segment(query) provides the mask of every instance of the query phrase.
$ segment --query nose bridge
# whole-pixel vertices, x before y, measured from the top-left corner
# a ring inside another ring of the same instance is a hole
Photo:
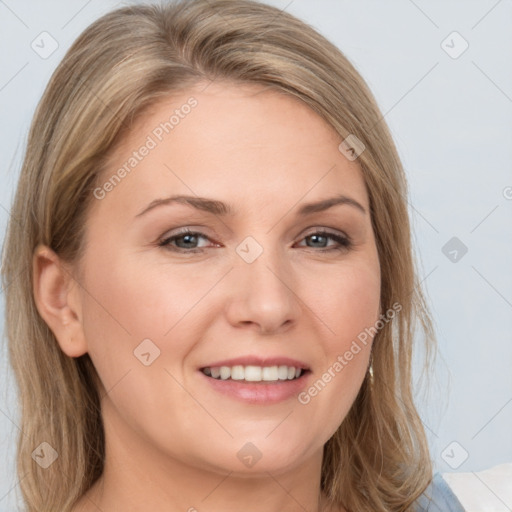
[[[273,237],[269,236],[261,243],[251,236],[244,239],[236,248],[237,256],[232,279],[234,280],[232,301],[230,309],[230,321],[234,323],[254,323],[259,325],[262,330],[267,331],[277,330],[284,324],[292,323],[299,317],[300,311],[299,302],[294,290],[294,276],[293,271],[280,248],[271,246],[270,240]]]

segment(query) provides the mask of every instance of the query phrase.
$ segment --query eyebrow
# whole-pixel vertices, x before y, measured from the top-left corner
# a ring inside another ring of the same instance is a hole
[[[153,201],[139,213],[134,217],[137,218],[158,207],[175,203],[187,205],[199,210],[205,211],[218,216],[234,215],[235,211],[231,206],[221,201],[202,197],[185,195],[176,195],[165,198],[157,199]],[[344,195],[339,195],[333,197],[314,202],[303,204],[297,212],[297,216],[304,216],[323,211],[337,205],[350,205],[366,215],[366,210],[359,202],[354,199]]]

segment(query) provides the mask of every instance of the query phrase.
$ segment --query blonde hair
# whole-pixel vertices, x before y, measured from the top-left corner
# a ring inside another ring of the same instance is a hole
[[[105,450],[100,405],[101,384],[88,354],[74,359],[63,354],[52,332],[38,313],[33,296],[32,256],[38,244],[50,246],[65,262],[78,263],[84,250],[84,229],[93,192],[111,151],[148,107],[173,92],[207,80],[221,79],[265,86],[300,99],[330,124],[343,138],[354,134],[367,148],[358,157],[369,195],[372,220],[381,266],[381,306],[383,312],[400,303],[401,311],[375,335],[372,353],[373,377],[367,374],[354,404],[333,437],[325,445],[321,481],[323,491],[335,503],[343,504],[348,510],[395,511],[414,510],[414,502],[432,479],[432,468],[422,423],[413,403],[411,365],[412,343],[418,325],[426,335],[428,348],[434,341],[430,317],[418,283],[411,246],[406,179],[394,143],[373,97],[361,76],[337,48],[305,23],[273,7],[249,0],[190,0],[167,4],[126,7],[109,13],[92,24],[75,41],[52,76],[33,119],[4,249],[3,281],[6,289],[6,323],[11,363],[16,376],[21,407],[21,431],[17,460],[20,485],[28,512],[68,511],[102,474]],[[30,454],[44,440],[60,454],[48,469],[40,468]]]

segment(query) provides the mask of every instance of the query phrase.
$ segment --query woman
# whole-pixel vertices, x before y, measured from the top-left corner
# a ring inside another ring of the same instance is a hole
[[[414,273],[403,169],[382,116],[364,81],[338,49],[311,28],[290,15],[255,1],[195,0],[160,6],[138,6],[114,11],[95,22],[74,43],[52,77],[35,115],[6,240],[4,282],[17,281],[7,289],[7,331],[23,409],[17,463],[27,511],[165,510],[350,511],[460,510],[460,505],[432,469],[423,428],[411,396],[411,353],[415,325],[422,327],[430,346],[434,341],[428,312]]]

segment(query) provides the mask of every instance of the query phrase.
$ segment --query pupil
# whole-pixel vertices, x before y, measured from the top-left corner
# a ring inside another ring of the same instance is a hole
[[[326,237],[322,235],[311,235],[311,239],[312,239],[314,243],[315,241],[318,242],[319,240],[322,241],[322,238],[325,243]],[[323,246],[326,244],[320,244]]]
[[[196,237],[195,235],[186,234],[181,237],[182,240],[184,240],[184,243],[187,244],[193,244]]]

